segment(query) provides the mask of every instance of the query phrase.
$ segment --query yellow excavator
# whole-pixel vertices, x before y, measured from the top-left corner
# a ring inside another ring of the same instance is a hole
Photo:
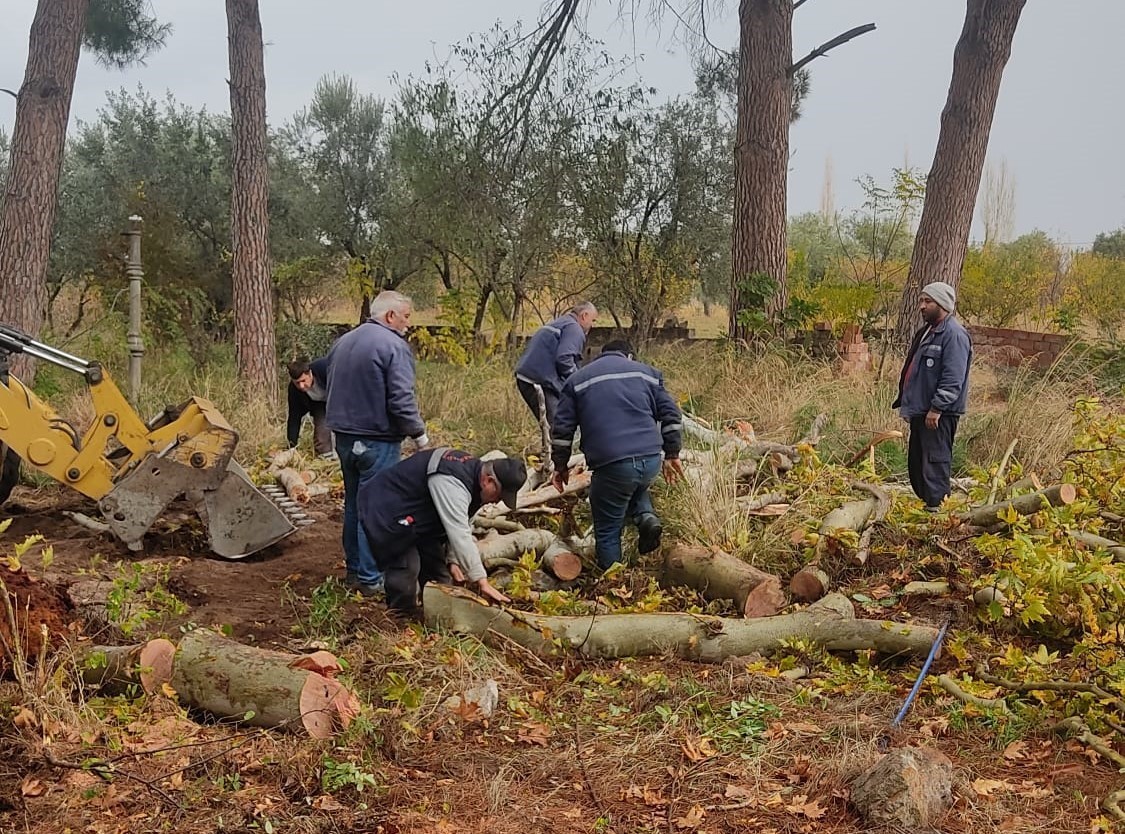
[[[18,479],[21,460],[96,501],[107,527],[132,550],[141,550],[143,536],[171,503],[183,496],[194,505],[207,529],[211,551],[227,559],[241,559],[284,538],[312,521],[277,488],[257,489],[233,457],[239,435],[208,400],[194,397],[144,422],[98,362],[85,360],[45,344],[15,329],[0,324],[0,450],[4,461],[0,475],[0,504],[7,500]],[[95,417],[83,434],[8,372],[11,354],[23,353],[81,375],[89,389]]]

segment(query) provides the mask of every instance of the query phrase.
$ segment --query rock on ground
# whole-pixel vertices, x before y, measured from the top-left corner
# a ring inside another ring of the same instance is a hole
[[[952,761],[940,751],[922,747],[896,749],[881,757],[873,767],[857,776],[852,782],[851,801],[870,824],[893,825],[909,830],[915,830],[929,825],[952,805]]]

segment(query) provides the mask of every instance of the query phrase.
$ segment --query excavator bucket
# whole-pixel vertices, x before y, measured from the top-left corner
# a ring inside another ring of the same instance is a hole
[[[217,555],[229,559],[239,559],[252,554],[286,537],[302,526],[311,522],[296,503],[286,498],[282,492],[267,488],[267,493],[258,490],[238,463],[232,460],[228,465],[226,474],[216,489],[203,491],[201,515],[206,521],[211,548]]]

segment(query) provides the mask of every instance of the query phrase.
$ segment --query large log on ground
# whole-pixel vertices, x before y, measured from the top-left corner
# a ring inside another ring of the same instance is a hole
[[[430,583],[423,592],[426,626],[474,635],[487,642],[495,633],[546,657],[558,652],[560,644],[585,657],[610,659],[622,657],[669,655],[694,661],[720,663],[728,657],[775,651],[786,641],[799,637],[833,651],[872,650],[888,655],[905,654],[925,657],[938,633],[935,628],[885,621],[856,619],[851,601],[836,592],[807,608],[791,614],[749,620],[674,613],[567,616],[542,616],[496,608],[464,589]]]
[[[707,600],[733,600],[738,611],[746,618],[767,617],[776,614],[787,603],[779,579],[755,568],[741,560],[718,549],[676,544],[666,550],[661,581],[665,587],[685,586],[700,591]]]
[[[328,738],[347,726],[358,711],[359,702],[345,686],[331,677],[332,663],[321,657],[293,655],[245,646],[206,629],[197,629],[187,633],[180,641],[171,683],[183,704],[226,718],[261,727],[303,731],[315,738]],[[322,674],[309,668],[328,671]]]
[[[488,568],[506,566],[516,561],[525,553],[532,552],[541,560],[542,565],[559,579],[568,580],[576,578],[581,572],[582,567],[580,551],[573,546],[561,540],[551,531],[539,528],[528,528],[502,535],[489,535],[477,541],[483,564]]]
[[[1068,505],[1076,501],[1077,491],[1072,483],[1054,485],[1038,491],[1017,496],[1009,500],[975,509],[960,516],[964,522],[984,528],[1002,521],[1009,509],[1013,509],[1020,515],[1029,515],[1041,511],[1049,506],[1054,507]]]
[[[163,684],[171,682],[176,646],[164,638],[157,638],[142,644],[122,646],[92,646],[82,650],[79,664],[84,688],[102,695],[118,695],[127,692],[130,686],[139,685],[141,690],[147,694],[159,691]]]
[[[863,500],[847,502],[825,515],[818,529],[820,538],[816,547],[817,556],[821,560],[845,552],[852,561],[856,561],[859,554],[866,551],[861,549],[862,539],[858,537],[854,540],[854,544],[846,539],[841,533],[862,531],[879,509],[879,500],[874,496]]]

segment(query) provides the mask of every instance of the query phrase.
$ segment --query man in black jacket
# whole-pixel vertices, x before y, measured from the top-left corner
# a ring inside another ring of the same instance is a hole
[[[551,482],[561,491],[568,478],[567,465],[575,432],[581,427],[581,448],[592,471],[590,498],[598,563],[604,569],[622,560],[620,539],[625,522],[631,519],[638,529],[638,552],[645,554],[659,548],[663,524],[654,511],[648,487],[661,471],[670,483],[683,474],[680,456],[683,417],[677,404],[664,387],[662,373],[633,359],[633,350],[627,341],[617,340],[606,344],[599,356],[565,380],[552,430],[552,456],[556,471]]]
[[[333,450],[332,434],[326,423],[326,413],[328,362],[326,356],[311,361],[301,358],[289,363],[287,367],[289,374],[287,436],[288,443],[291,448],[298,444],[302,420],[307,415],[311,416],[314,429],[314,452],[322,458],[333,459],[337,456]]]

